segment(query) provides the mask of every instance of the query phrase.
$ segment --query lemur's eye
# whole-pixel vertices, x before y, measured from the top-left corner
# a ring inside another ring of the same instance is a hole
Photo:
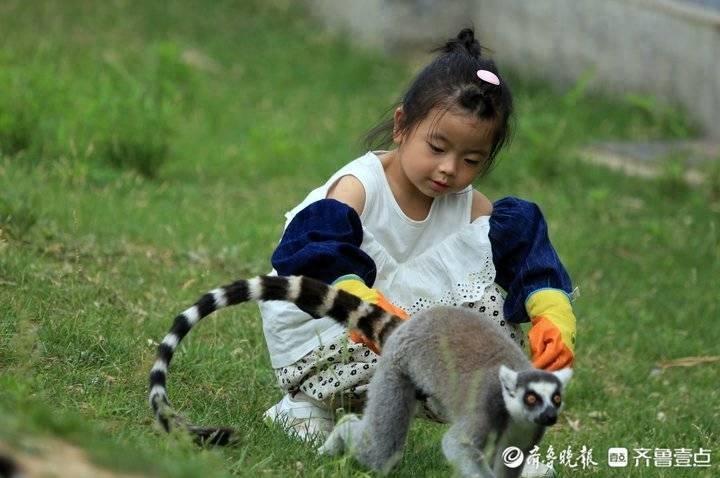
[[[531,392],[526,394],[524,398],[525,404],[532,407],[538,404],[539,400],[538,396],[534,393]]]
[[[552,398],[553,403],[558,406],[561,404],[562,400],[560,394],[554,394]]]

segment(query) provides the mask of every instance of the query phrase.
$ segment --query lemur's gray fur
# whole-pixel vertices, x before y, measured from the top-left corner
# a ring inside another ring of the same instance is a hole
[[[342,419],[320,449],[322,453],[333,454],[348,450],[363,465],[380,472],[388,472],[400,458],[418,396],[426,397],[434,411],[452,425],[442,440],[443,453],[461,475],[475,477],[518,476],[523,467],[510,468],[504,465],[501,455],[505,447],[516,446],[526,454],[541,438],[546,427],[555,423],[562,400],[562,389],[571,375],[570,369],[552,373],[534,369],[522,350],[493,322],[469,310],[449,307],[437,307],[423,311],[405,321],[351,295],[321,282],[304,277],[262,276],[247,280],[241,280],[206,294],[194,305],[175,318],[173,326],[160,345],[150,376],[150,403],[160,424],[168,432],[172,425],[179,425],[190,431],[199,441],[216,444],[227,444],[238,440],[238,433],[228,428],[212,428],[189,426],[170,408],[166,388],[166,375],[170,360],[179,342],[199,320],[216,310],[231,305],[252,300],[288,300],[316,318],[327,316],[360,331],[380,347],[382,354],[369,387],[367,404],[362,419],[350,414]]]
[[[554,424],[562,401],[562,390],[572,371],[567,369],[554,373],[534,369],[522,350],[495,323],[468,310],[450,307],[436,307],[419,313],[396,330],[384,345],[383,354],[368,389],[368,401],[361,420],[353,415],[343,417],[320,449],[320,453],[335,454],[346,449],[367,467],[382,472],[388,472],[400,457],[414,409],[417,393],[427,396],[434,411],[452,425],[442,440],[442,451],[462,476],[483,477],[518,477],[523,467],[507,468],[500,455],[507,447],[516,446],[526,454],[541,439],[546,427]],[[486,458],[489,449],[495,450]]]

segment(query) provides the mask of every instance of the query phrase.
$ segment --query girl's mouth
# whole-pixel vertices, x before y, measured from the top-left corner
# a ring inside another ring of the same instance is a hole
[[[443,192],[449,188],[449,185],[445,183],[440,182],[433,180],[431,180],[431,188],[437,191],[442,192]]]

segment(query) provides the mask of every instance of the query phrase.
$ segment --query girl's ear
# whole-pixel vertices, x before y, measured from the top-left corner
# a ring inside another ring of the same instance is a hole
[[[396,108],[394,114],[393,137],[393,142],[398,145],[402,143],[403,137],[404,135],[402,131],[405,121],[405,116],[404,111],[402,105]]]

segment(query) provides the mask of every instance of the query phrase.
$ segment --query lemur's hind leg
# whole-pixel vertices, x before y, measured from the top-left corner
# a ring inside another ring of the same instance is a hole
[[[369,386],[367,403],[361,421],[355,417],[347,417],[340,421],[319,451],[323,453],[334,454],[344,449],[349,451],[361,464],[374,470],[386,473],[393,467],[400,458],[415,407],[415,388],[412,382],[387,359],[376,371]]]
[[[483,431],[471,426],[465,420],[460,419],[444,434],[442,441],[442,449],[444,454],[447,459],[453,466],[459,475],[463,477],[484,478],[494,478],[495,476],[488,463],[482,448],[484,443]]]

